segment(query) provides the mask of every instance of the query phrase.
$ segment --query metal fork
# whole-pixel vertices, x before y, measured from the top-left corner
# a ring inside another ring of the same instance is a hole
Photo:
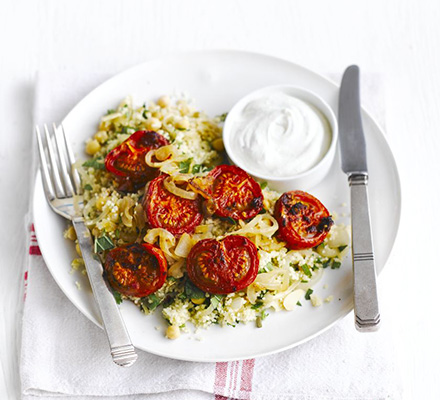
[[[94,296],[102,318],[104,327],[110,346],[113,361],[120,366],[128,367],[132,365],[138,357],[133,346],[118,307],[114,298],[103,278],[103,269],[101,263],[93,252],[93,245],[90,232],[85,225],[84,220],[78,205],[82,203],[82,193],[79,174],[73,167],[75,160],[62,125],[58,128],[54,123],[52,135],[46,124],[43,125],[44,139],[38,126],[36,128],[42,178],[46,198],[52,209],[58,214],[67,219],[71,220],[75,230]]]

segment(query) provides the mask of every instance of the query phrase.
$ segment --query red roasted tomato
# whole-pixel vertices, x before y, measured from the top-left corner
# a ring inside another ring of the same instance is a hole
[[[143,207],[146,214],[147,220],[151,228],[162,228],[167,230],[174,235],[180,235],[184,233],[192,233],[196,226],[200,224],[203,218],[202,211],[202,205],[200,196],[193,200],[183,198],[169,192],[164,186],[164,181],[169,175],[163,174],[151,181],[147,189],[143,202]]]
[[[144,297],[153,293],[163,286],[167,276],[167,262],[162,250],[150,244],[145,243],[143,244],[133,244],[121,247],[114,248],[107,253],[104,266],[107,279],[111,287],[122,294],[127,296]]]
[[[250,240],[243,236],[234,235],[227,237],[220,241],[213,239],[205,239],[198,242],[191,250],[187,259],[187,272],[190,279],[197,287],[206,292],[214,294],[226,294],[235,292],[243,289],[250,285],[255,279],[257,275],[259,267],[259,260],[256,246]]]
[[[250,219],[257,215],[261,210],[263,206],[263,195],[259,184],[241,168],[230,165],[221,165],[216,167],[205,177],[192,179],[191,184],[195,190],[208,200],[208,209],[212,208],[212,212],[218,216],[223,217],[229,217],[235,220],[243,220]]]
[[[141,188],[149,181],[155,178],[159,172],[157,169],[149,167],[145,161],[145,156],[149,151],[169,144],[168,140],[161,135],[153,131],[137,131],[121,144],[108,153],[105,159],[105,165],[107,170],[114,175],[118,183],[118,190],[125,192],[134,192]]]
[[[283,194],[276,203],[274,215],[279,225],[278,235],[280,239],[286,242],[288,247],[293,250],[311,248],[317,246],[324,240],[333,224],[333,221],[328,211],[322,203],[312,195],[302,191],[291,191]]]

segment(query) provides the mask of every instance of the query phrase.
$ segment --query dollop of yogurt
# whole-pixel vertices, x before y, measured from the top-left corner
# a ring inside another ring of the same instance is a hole
[[[240,160],[240,164],[247,167],[248,172],[262,176],[281,177],[289,177],[309,170],[321,160],[329,149],[332,135],[330,124],[321,111],[311,104],[286,93],[272,93],[259,98],[254,99],[243,108],[232,125],[231,140],[234,156]]]

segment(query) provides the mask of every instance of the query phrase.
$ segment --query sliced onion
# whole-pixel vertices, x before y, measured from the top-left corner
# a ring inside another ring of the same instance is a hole
[[[171,248],[175,246],[175,237],[171,233],[166,230],[162,228],[155,228],[148,231],[147,235],[144,237],[144,241],[148,243],[153,244],[159,239],[159,246],[162,251],[167,255],[173,258],[177,257],[171,252]]]
[[[171,178],[172,177],[168,177],[162,182],[164,183],[164,187],[171,193],[182,198],[191,200],[195,200],[198,196],[197,193],[191,192],[192,191],[187,191],[176,186],[174,182]]]
[[[181,257],[186,258],[191,250],[194,244],[194,243],[190,235],[186,233],[184,233],[181,237],[176,247],[174,252],[177,256]]]
[[[183,277],[183,270],[185,263],[185,259],[181,259],[172,264],[171,266],[168,270],[168,276],[171,276],[177,279]]]
[[[150,150],[145,157],[146,164],[151,167],[156,168],[160,167],[170,159],[174,159],[177,154],[177,150],[175,146],[171,145],[166,145],[168,146],[163,146],[157,149]],[[157,162],[153,161],[153,156],[158,160]]]

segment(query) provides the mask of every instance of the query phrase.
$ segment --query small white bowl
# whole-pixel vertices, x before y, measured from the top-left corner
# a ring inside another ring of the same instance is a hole
[[[297,87],[289,85],[278,85],[262,88],[247,95],[238,101],[229,112],[225,121],[223,132],[223,139],[227,155],[231,162],[246,171],[257,180],[267,182],[270,188],[280,192],[284,192],[292,190],[306,190],[318,184],[327,174],[331,166],[335,156],[338,137],[338,128],[337,119],[331,107],[319,96],[307,90]],[[256,174],[249,170],[247,166],[235,155],[231,139],[233,125],[244,108],[253,100],[274,93],[284,93],[290,95],[306,102],[317,108],[326,118],[331,129],[331,139],[329,148],[322,159],[310,169],[295,175],[284,177]]]

